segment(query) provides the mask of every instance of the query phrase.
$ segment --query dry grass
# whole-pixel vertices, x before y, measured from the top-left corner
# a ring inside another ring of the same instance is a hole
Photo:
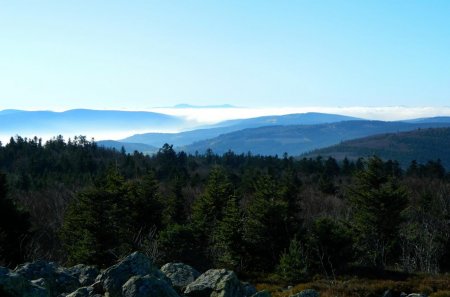
[[[265,289],[271,292],[273,297],[287,297],[306,289],[314,289],[320,292],[320,297],[381,297],[386,290],[391,290],[398,293],[403,292],[408,293],[423,293],[431,297],[450,297],[450,275],[434,275],[430,276],[422,275],[418,275],[407,279],[403,281],[367,279],[353,278],[334,281],[322,280],[317,280],[306,283],[299,284],[288,290],[279,285],[268,283],[261,283],[257,285],[257,289],[261,290]]]
[[[443,290],[441,291],[435,292],[430,295],[430,297],[450,297],[450,291],[448,290]]]

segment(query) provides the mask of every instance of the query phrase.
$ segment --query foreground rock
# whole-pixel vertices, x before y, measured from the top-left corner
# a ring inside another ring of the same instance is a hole
[[[31,263],[26,263],[19,266],[13,271],[35,284],[46,288],[49,292],[51,296],[57,296],[63,293],[68,293],[73,291],[80,287],[80,283],[77,277],[71,275],[66,268],[61,267],[52,262],[47,262],[39,260]]]
[[[252,295],[252,297],[271,297],[271,293],[269,291],[265,290],[258,292]]]
[[[203,274],[198,277],[195,281],[187,286],[184,292],[185,295],[191,297],[244,297],[243,289],[239,280],[234,272],[223,269],[212,269],[207,271]]]
[[[153,265],[152,261],[144,255],[138,252],[135,252],[125,258],[117,264],[107,269],[100,275],[99,280],[102,284],[107,296],[112,297],[122,297],[122,287],[132,276],[144,276],[149,275],[166,282],[168,285],[172,285],[170,279],[165,276],[157,267]]]
[[[88,286],[93,284],[100,273],[98,269],[95,267],[82,264],[81,264],[74,266],[67,269],[67,272],[72,276],[78,279],[79,282],[81,286]]]
[[[165,281],[160,279],[153,276],[148,275],[143,277],[139,276],[133,276],[123,285],[122,290],[122,296],[125,297],[179,297],[175,290]]]
[[[212,269],[200,275],[200,273],[190,266],[182,263],[168,263],[159,270],[150,259],[141,253],[135,252],[126,257],[121,261],[100,273],[98,269],[92,266],[78,265],[68,268],[62,267],[52,262],[37,261],[20,265],[14,271],[0,266],[0,297],[120,297],[253,297],[271,297],[268,291],[256,292],[256,288],[248,283],[241,283],[234,272],[223,269]]]
[[[292,297],[319,297],[319,292],[315,291],[317,290],[310,289],[306,289],[308,290],[304,290],[296,294],[291,296]]]
[[[23,297],[49,297],[50,293],[47,289],[34,284],[30,281],[21,275],[17,273],[13,272],[6,268],[0,266],[0,296]]]
[[[186,264],[182,263],[168,263],[161,267],[161,271],[171,280],[173,286],[177,291],[182,292],[188,285],[196,280],[200,275],[200,273],[192,267]]]
[[[79,288],[75,291],[65,296],[68,297],[85,297],[96,296],[92,287],[82,287],[80,288]],[[103,296],[99,294],[98,294],[97,296]]]

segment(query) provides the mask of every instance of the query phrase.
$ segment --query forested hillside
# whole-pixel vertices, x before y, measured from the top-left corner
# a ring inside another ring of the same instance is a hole
[[[0,147],[0,238],[0,265],[13,266],[22,261],[42,258],[69,264],[84,263],[105,267],[134,250],[140,250],[158,262],[181,261],[203,270],[212,267],[225,267],[255,278],[269,275],[283,281],[293,283],[310,279],[316,275],[331,278],[346,274],[357,274],[363,271],[435,272],[450,271],[450,224],[450,184],[448,174],[439,162],[432,160],[423,164],[413,163],[404,171],[396,161],[383,161],[375,156],[367,159],[337,161],[333,158],[297,159],[287,156],[278,158],[228,152],[220,156],[209,150],[205,155],[191,155],[173,150],[172,146],[166,144],[153,156],[106,149],[81,136],[66,141],[60,136],[43,144],[39,139],[23,139],[19,137]]]
[[[265,126],[256,128],[246,129],[220,135],[214,138],[201,140],[179,148],[192,153],[196,151],[203,152],[208,148],[212,148],[215,152],[222,154],[230,150],[239,153],[246,153],[250,151],[255,154],[270,155],[281,155],[286,152],[291,155],[299,155],[317,149],[335,145],[341,142],[363,137],[385,133],[392,133],[420,129],[449,127],[450,123],[446,122],[428,122],[410,123],[398,121],[391,122],[381,121],[356,120],[314,125],[291,125]]]
[[[311,157],[320,156],[330,156],[341,160],[346,157],[353,159],[375,155],[387,160],[390,159],[396,160],[405,168],[414,160],[420,163],[425,163],[430,160],[435,160],[439,159],[445,168],[450,168],[450,128],[428,128],[404,132],[390,133],[382,134],[343,142],[337,145],[311,152],[306,155]]]

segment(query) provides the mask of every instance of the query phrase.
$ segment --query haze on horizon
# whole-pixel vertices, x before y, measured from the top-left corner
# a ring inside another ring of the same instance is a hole
[[[253,108],[307,108],[313,106],[324,108],[338,108],[401,106],[414,110],[430,108],[439,112],[450,103],[450,2],[442,0],[422,1],[355,1],[237,1],[215,2],[193,1],[79,1],[73,2],[45,0],[41,1],[3,1],[0,5],[0,109],[61,110],[76,108],[138,110],[148,110],[160,106],[172,106],[184,102],[195,105],[228,104]]]

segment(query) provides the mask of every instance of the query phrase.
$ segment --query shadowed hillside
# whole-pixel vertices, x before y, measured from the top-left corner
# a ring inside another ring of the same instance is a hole
[[[317,150],[306,155],[312,157],[319,155],[324,156],[332,156],[337,159],[342,159],[346,157],[352,159],[374,155],[380,156],[384,159],[391,159],[399,161],[404,168],[413,160],[423,163],[429,160],[440,159],[442,163],[446,168],[450,168],[450,128],[428,128],[426,129],[418,129],[413,131],[383,134],[347,141],[331,147]]]
[[[214,138],[194,143],[182,148],[188,152],[203,152],[209,148],[215,152],[221,154],[231,150],[238,153],[245,153],[250,151],[255,154],[268,155],[281,155],[286,152],[290,155],[298,155],[312,150],[337,144],[343,141],[384,133],[413,130],[419,128],[442,127],[449,127],[450,123],[418,123],[416,124],[401,122],[365,121],[347,121],[343,122],[317,125],[301,125],[279,126],[263,127],[243,130],[221,135]]]

